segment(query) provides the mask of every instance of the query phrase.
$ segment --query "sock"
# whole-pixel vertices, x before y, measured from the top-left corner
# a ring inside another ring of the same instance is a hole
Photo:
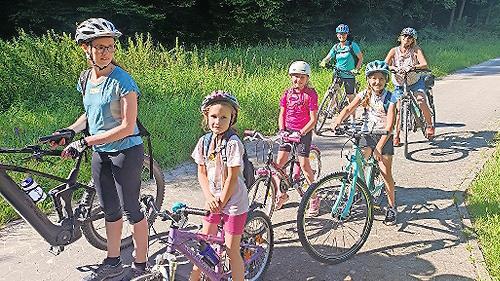
[[[118,265],[121,261],[120,256],[116,257],[107,257],[104,261],[103,263],[109,265],[114,266]]]
[[[134,262],[134,267],[143,271],[147,270],[146,269],[146,262],[142,263],[138,263]]]

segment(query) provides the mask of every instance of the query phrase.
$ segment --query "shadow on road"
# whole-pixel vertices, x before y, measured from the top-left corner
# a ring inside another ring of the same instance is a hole
[[[477,151],[482,148],[490,148],[494,146],[491,142],[497,132],[493,131],[459,131],[457,132],[450,132],[436,135],[434,139],[430,142],[428,147],[420,148],[412,151],[412,145],[416,144],[427,143],[427,141],[409,142],[409,160],[421,163],[441,163],[457,161],[465,158],[469,156],[470,152]]]

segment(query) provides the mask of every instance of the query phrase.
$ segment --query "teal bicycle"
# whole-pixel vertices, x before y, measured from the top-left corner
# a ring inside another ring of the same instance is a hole
[[[368,130],[367,126],[358,125],[344,125],[335,133],[348,136],[349,140],[345,144],[353,142],[352,151],[347,157],[349,161],[346,167],[341,171],[332,173],[323,177],[309,187],[303,197],[300,203],[297,216],[297,227],[300,242],[308,253],[317,261],[328,264],[335,264],[345,261],[355,254],[363,245],[367,239],[372,227],[375,209],[380,208],[380,203],[385,185],[382,178],[377,162],[372,155],[365,159],[360,146],[361,137],[374,134],[383,135],[388,133],[384,130]],[[310,204],[319,204],[319,215],[310,215],[307,211]]]

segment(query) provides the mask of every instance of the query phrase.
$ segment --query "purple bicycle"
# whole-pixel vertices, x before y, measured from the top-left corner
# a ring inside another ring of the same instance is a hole
[[[147,196],[143,198],[151,212],[156,213],[163,221],[170,220],[171,224],[168,236],[162,240],[166,245],[166,253],[156,256],[154,265],[150,273],[133,279],[133,281],[174,281],[176,269],[178,262],[179,254],[201,269],[202,273],[202,280],[210,280],[214,281],[225,280],[231,280],[231,271],[228,258],[225,252],[224,233],[221,225],[216,236],[197,233],[188,224],[188,215],[194,215],[205,216],[209,214],[208,210],[189,207],[182,203],[175,203],[171,211],[166,210],[161,213],[154,204],[152,197]],[[273,249],[273,231],[271,221],[261,210],[250,210],[248,215],[241,241],[240,251],[245,265],[245,280],[262,280],[271,260]]]

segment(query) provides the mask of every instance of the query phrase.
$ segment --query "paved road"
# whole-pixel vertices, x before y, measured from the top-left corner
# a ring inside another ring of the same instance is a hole
[[[500,86],[500,59],[495,59],[456,73],[438,81],[434,89],[437,111],[437,135],[434,141],[428,142],[416,133],[411,136],[411,160],[404,159],[401,148],[396,149],[394,169],[399,216],[397,225],[390,227],[383,225],[378,216],[367,242],[356,256],[340,265],[328,266],[316,262],[306,254],[298,241],[295,226],[296,209],[298,205],[298,197],[294,194],[284,209],[275,213],[273,220],[275,231],[275,250],[271,266],[265,280],[472,280],[488,278],[484,273],[484,267],[476,251],[477,246],[473,240],[468,240],[465,229],[469,222],[462,211],[461,200],[465,189],[475,173],[484,163],[492,148],[490,141],[499,128],[498,93]],[[23,222],[16,222],[0,231],[0,280],[79,280],[86,270],[100,261],[104,253],[94,249],[83,239],[70,246],[60,256],[54,256],[47,252],[49,246]],[[194,177],[195,171],[193,165],[186,165],[168,173],[167,207],[173,201],[185,201],[200,206],[200,194]],[[314,139],[322,150],[324,172],[337,170],[343,162],[339,156],[340,139],[322,137]],[[150,251],[152,255],[161,249],[157,239],[153,237]],[[131,249],[126,249],[123,254],[124,261],[130,263]],[[156,227],[160,232],[165,230],[165,225],[157,222]],[[188,269],[185,265],[181,273],[181,278]]]

